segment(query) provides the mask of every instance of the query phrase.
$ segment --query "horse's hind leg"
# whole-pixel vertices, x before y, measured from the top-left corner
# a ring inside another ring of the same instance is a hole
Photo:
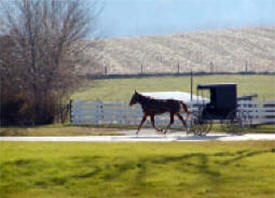
[[[167,126],[164,132],[166,134],[171,125],[174,123],[174,113],[170,113],[170,122]]]
[[[154,129],[158,131],[162,131],[162,129],[158,128],[155,126],[154,115],[151,115],[150,117],[151,119],[151,123]]]
[[[181,114],[179,113],[176,114],[181,121],[182,121],[183,125],[186,129],[187,134],[188,132],[188,130],[186,122],[183,118]]]
[[[147,114],[144,114],[144,115],[141,122],[138,127],[138,129],[136,133],[137,136],[142,126],[146,120],[147,116]]]

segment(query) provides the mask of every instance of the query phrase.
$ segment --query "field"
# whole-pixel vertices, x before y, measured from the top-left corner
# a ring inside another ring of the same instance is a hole
[[[149,77],[139,78],[111,79],[99,80],[88,82],[80,89],[72,95],[72,99],[75,99],[79,97],[85,100],[93,100],[98,99],[104,101],[122,101],[128,103],[135,89],[141,92],[166,91],[181,91],[190,92],[190,77],[186,76],[168,76],[164,77]],[[197,84],[206,83],[238,83],[238,96],[253,94],[258,94],[257,100],[275,100],[275,76],[273,75],[208,75],[204,76],[194,76],[194,95],[195,93],[195,89]]]
[[[0,165],[1,169],[0,186],[0,198],[52,197],[80,197],[92,198],[101,197],[174,197],[204,197],[245,198],[250,197],[273,198],[275,193],[275,153],[274,141],[258,142],[218,142],[213,141],[202,143],[80,143],[18,143],[0,142]]]
[[[241,28],[199,32],[187,32],[170,35],[143,36],[134,38],[112,38],[99,40],[96,46],[93,44],[91,48],[86,49],[85,54],[82,58],[82,67],[79,67],[78,72],[84,74],[105,73],[105,67],[108,74],[140,74],[142,64],[142,72],[147,73],[177,73],[179,64],[179,72],[189,72],[191,68],[195,71],[214,72],[242,72],[246,70],[257,72],[275,72],[275,57],[274,53],[275,43],[275,27],[272,26],[257,28]]]

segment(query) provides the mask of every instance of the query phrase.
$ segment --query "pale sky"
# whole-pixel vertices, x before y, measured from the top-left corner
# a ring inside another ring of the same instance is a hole
[[[126,37],[146,35],[153,35],[179,33],[187,31],[209,30],[242,27],[249,27],[275,25],[275,0],[104,0],[104,7],[102,12],[99,17],[99,28],[104,37]]]

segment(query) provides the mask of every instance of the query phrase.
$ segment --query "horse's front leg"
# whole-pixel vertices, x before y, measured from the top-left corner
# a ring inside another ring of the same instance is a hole
[[[174,113],[170,113],[170,122],[167,126],[164,132],[164,134],[166,134],[171,125],[174,123]]]
[[[162,130],[162,129],[156,127],[155,124],[154,115],[150,115],[151,121],[151,125],[152,123],[153,128],[159,132],[163,131]]]
[[[136,133],[137,136],[142,126],[146,120],[148,115],[146,114],[145,113],[141,121],[141,122],[138,127],[138,129]]]

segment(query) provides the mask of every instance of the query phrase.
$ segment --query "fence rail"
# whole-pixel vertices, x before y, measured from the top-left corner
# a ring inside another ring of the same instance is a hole
[[[143,115],[141,107],[137,105],[133,107],[129,107],[129,105],[121,102],[104,102],[98,101],[86,102],[79,100],[72,103],[71,120],[71,124],[76,125],[97,125],[108,124],[131,125],[135,125],[139,124]],[[169,124],[169,114],[163,114],[155,118],[155,124],[162,126]],[[182,124],[179,120],[175,120],[175,126],[178,127],[182,126]],[[149,119],[143,124],[146,126],[151,126]],[[186,104],[194,110],[195,108],[192,103]],[[185,114],[182,115],[185,116]]]
[[[72,102],[71,113],[71,125],[109,125],[113,124],[122,125],[138,125],[140,122],[143,115],[140,105],[135,106],[130,108],[129,105],[121,102],[112,102],[88,101],[90,102],[78,100]],[[275,101],[238,101],[238,110],[246,112],[244,119],[249,119],[252,124],[275,124]],[[169,114],[164,114],[156,117],[155,120],[156,124],[160,126],[166,126],[169,122]],[[187,104],[191,111],[196,111],[197,108],[195,102],[191,103],[187,103]],[[176,127],[182,127],[182,123],[176,119],[174,125]],[[145,123],[145,126],[150,126],[150,122],[148,119]],[[185,116],[184,112],[182,115]]]

